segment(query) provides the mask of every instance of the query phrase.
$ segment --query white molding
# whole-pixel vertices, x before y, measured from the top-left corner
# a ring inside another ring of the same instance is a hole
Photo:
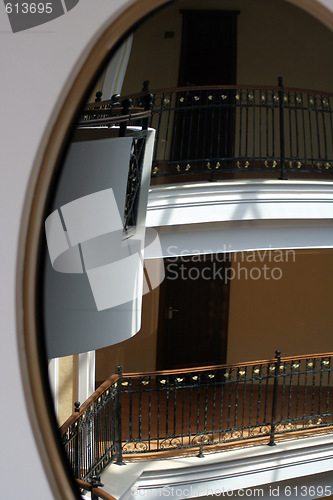
[[[156,228],[159,238],[163,257],[170,257],[201,254],[228,253],[244,251],[249,251],[283,249],[327,249],[333,247],[333,222],[329,220],[305,221],[294,220],[278,221],[260,221],[238,221],[201,224],[193,224],[173,226],[167,226]],[[151,250],[145,253],[145,258],[158,258],[162,255]]]
[[[319,219],[332,219],[333,207],[333,181],[257,180],[247,180],[239,181],[232,180],[226,181],[156,186],[151,187],[148,200],[147,227],[171,226],[198,223],[229,221],[260,220]]]
[[[228,491],[257,487],[261,485],[272,485],[281,481],[292,480],[294,484],[303,485],[307,484],[306,476],[328,472],[333,469],[333,434],[327,434],[315,437],[294,439],[278,443],[275,447],[260,445],[206,455],[200,459],[196,457],[185,457],[165,460],[145,461],[129,463],[123,468],[118,468],[113,465],[103,473],[101,479],[105,486],[106,491],[110,491],[118,500],[129,500],[135,498],[148,497],[153,500],[166,496],[177,498],[192,498],[210,496],[213,492]]]

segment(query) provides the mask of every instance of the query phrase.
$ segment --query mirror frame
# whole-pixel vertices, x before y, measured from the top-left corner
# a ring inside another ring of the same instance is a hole
[[[44,216],[56,170],[61,163],[80,109],[93,82],[106,60],[110,60],[119,43],[139,24],[147,17],[174,0],[138,0],[129,5],[127,1],[123,10],[113,16],[108,26],[101,27],[99,37],[91,43],[92,47],[81,68],[62,105],[51,131],[44,131],[33,167],[24,206],[20,236],[17,266],[17,313],[18,345],[20,356],[21,371],[26,401],[31,423],[41,458],[54,498],[69,500],[80,497],[74,478],[67,464],[64,450],[60,442],[47,375],[47,360],[43,358],[38,332],[40,328],[37,315],[37,303],[39,290],[38,271],[41,238],[43,238]],[[333,12],[316,0],[286,0],[304,10],[328,27],[333,30]]]

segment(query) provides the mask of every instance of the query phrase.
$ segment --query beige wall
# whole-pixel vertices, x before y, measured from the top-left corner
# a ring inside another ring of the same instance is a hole
[[[58,408],[58,421],[60,427],[73,412],[74,408],[75,394],[75,379],[74,375],[75,371],[74,360],[74,356],[67,356],[65,357],[59,358],[59,370],[58,389],[59,393]]]
[[[238,253],[233,255],[231,276],[228,343],[227,362],[231,363],[272,358],[276,349],[280,349],[285,356],[333,351],[333,250],[301,251],[283,251]],[[117,365],[121,364],[126,372],[155,370],[156,360],[158,310],[159,289],[144,297],[142,328],[139,333],[129,340],[118,345],[96,351],[96,380],[102,382],[114,372]]]
[[[123,95],[141,91],[143,80],[150,80],[150,89],[177,86],[180,50],[182,17],[179,9],[220,9],[239,10],[238,29],[237,84],[248,84],[275,85],[279,75],[284,76],[285,86],[326,90],[333,90],[333,67],[331,61],[333,46],[333,35],[327,28],[303,11],[286,2],[279,0],[196,0],[182,0],[156,14],[135,31],[131,55],[123,89]],[[165,38],[164,34],[169,31],[174,31],[174,38]]]
[[[249,262],[239,254],[234,256],[232,266],[239,278],[231,280],[229,319],[228,348],[228,363],[272,358],[277,348],[286,356],[333,351],[333,249],[313,252],[305,251],[297,251],[294,259],[292,254],[275,254],[282,262],[274,261],[274,252],[261,261],[259,255],[263,258],[263,253],[257,254],[255,262]],[[270,279],[255,280],[259,272],[253,270],[252,275],[255,279],[251,279],[251,269],[257,268],[262,270],[265,264],[269,270],[265,273]],[[281,279],[272,279],[271,272],[275,267],[282,270],[272,272],[275,278],[281,275]]]

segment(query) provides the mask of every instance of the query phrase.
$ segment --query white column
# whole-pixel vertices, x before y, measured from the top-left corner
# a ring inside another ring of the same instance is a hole
[[[130,55],[132,45],[133,35],[130,35],[126,40],[116,52],[111,60],[104,74],[104,78],[102,78],[101,86],[101,90],[103,93],[103,99],[106,100],[111,98],[115,94],[121,94],[124,79]]]
[[[59,358],[54,358],[49,361],[48,367],[49,379],[49,380],[51,391],[53,397],[54,407],[56,415],[58,415],[59,390]]]
[[[77,391],[76,398],[81,404],[85,402],[95,390],[95,351],[88,351],[90,352],[83,353],[76,355],[76,393]]]

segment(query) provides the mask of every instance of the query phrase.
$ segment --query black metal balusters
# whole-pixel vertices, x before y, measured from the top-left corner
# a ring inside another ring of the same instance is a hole
[[[144,158],[146,141],[146,133],[144,130],[141,132],[137,132],[133,138],[129,169],[126,192],[124,216],[124,229],[126,230],[131,226],[136,226],[138,213],[138,206],[141,183]]]
[[[126,99],[121,102],[122,107],[121,114],[123,117],[124,115],[128,115],[132,106],[132,100],[130,99]],[[125,137],[126,133],[126,130],[128,122],[126,121],[124,121],[120,123],[119,133],[119,137]]]
[[[153,94],[148,94],[144,96],[143,100],[144,110],[147,111],[152,111],[153,105]],[[151,118],[147,117],[142,120],[142,130],[147,130],[148,128],[149,123],[150,119]]]
[[[288,180],[285,176],[285,139],[284,116],[284,97],[283,78],[279,76],[278,80],[279,92],[279,120],[280,142],[280,175],[279,180]]]
[[[122,457],[122,406],[121,402],[122,382],[123,379],[122,374],[122,367],[117,365],[116,373],[118,377],[116,397],[115,420],[115,437],[116,457],[116,461],[117,465],[124,465]]]
[[[115,415],[119,402],[121,392],[120,390],[118,399],[115,384],[118,377],[113,375],[105,385],[105,391],[96,391],[92,397],[82,405],[78,402],[75,403],[75,410],[73,414],[61,428],[62,438],[65,449],[67,453],[70,464],[76,478],[86,480],[92,475],[99,475],[104,468],[110,463],[116,459],[121,460],[121,450],[119,454],[119,442],[121,447],[121,414]]]
[[[278,349],[276,352],[276,360],[274,374],[273,400],[272,403],[272,411],[271,424],[270,437],[269,446],[274,446],[275,444],[274,438],[275,436],[276,417],[277,411],[278,386],[278,384],[279,380],[278,380],[280,368],[281,360],[281,353]]]
[[[176,450],[199,450],[199,457],[208,448],[231,443],[259,440],[273,446],[277,437],[281,438],[285,435],[304,431],[329,430],[333,428],[333,405],[331,387],[333,367],[332,363],[333,353],[287,358],[281,358],[281,351],[276,351],[275,360],[175,371],[132,374],[123,374],[120,366],[104,391],[96,391],[96,396],[89,405],[76,403],[75,412],[62,432],[64,444],[76,478],[88,479],[92,474],[99,475],[110,462],[123,463],[123,453],[128,457],[137,454],[164,452],[171,453]]]
[[[101,101],[102,93],[97,93],[95,103],[89,103],[83,113],[79,127],[120,125],[120,135],[125,136],[127,125],[135,121],[145,129],[149,126],[156,130],[152,172],[153,177],[173,177],[173,181],[182,176],[205,175],[199,179],[215,180],[224,178],[226,174],[247,174],[253,172],[273,172],[279,168],[280,172],[279,179],[286,179],[292,174],[302,173],[313,174],[333,174],[333,94],[321,91],[284,88],[282,77],[278,78],[278,86],[272,87],[244,86],[222,87],[190,87],[156,90],[149,94],[148,81],[144,82],[142,93],[133,97],[134,108],[130,99],[123,99],[121,108],[118,94],[107,101]]]
[[[149,126],[156,129],[156,137],[152,173],[156,177],[205,175],[204,179],[213,180],[222,179],[225,174],[260,172],[273,172],[279,168],[280,172],[279,179],[287,180],[287,170],[294,174],[300,172],[316,174],[333,172],[333,144],[332,140],[333,114],[332,108],[333,94],[299,89],[284,88],[282,77],[278,78],[278,86],[266,88],[255,86],[212,87],[185,87],[152,91],[153,99],[152,113]],[[135,105],[144,106],[145,93],[141,93],[135,100]],[[146,81],[143,88],[148,94],[148,86]]]
[[[79,424],[78,422],[74,429],[74,433],[75,433],[74,437],[73,452],[74,455],[73,460],[74,466],[73,471],[75,479],[80,477],[80,462],[79,441]],[[81,402],[77,401],[74,404],[74,412],[79,414],[80,410],[80,403]]]

